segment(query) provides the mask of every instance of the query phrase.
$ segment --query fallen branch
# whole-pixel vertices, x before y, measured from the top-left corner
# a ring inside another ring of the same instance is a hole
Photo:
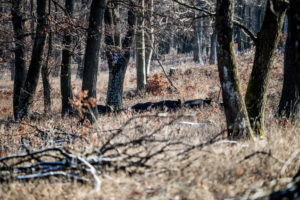
[[[25,180],[30,179],[43,178],[53,176],[64,176],[71,179],[75,180],[82,183],[88,182],[88,179],[86,179],[81,177],[75,176],[77,175],[68,174],[64,172],[60,171],[51,172],[53,171],[50,172],[42,173],[28,175],[20,176],[16,176],[16,179],[19,180]]]
[[[254,152],[246,156],[240,161],[237,163],[240,163],[253,157],[260,154],[261,155],[265,155],[272,158],[278,162],[280,163],[284,163],[285,162],[275,157],[271,154],[271,151],[267,152],[263,151],[257,151],[255,152]]]

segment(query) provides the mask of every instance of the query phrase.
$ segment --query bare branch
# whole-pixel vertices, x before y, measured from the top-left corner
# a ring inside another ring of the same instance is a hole
[[[254,33],[243,24],[242,23],[237,21],[238,20],[233,20],[233,24],[236,26],[240,27],[252,40],[254,43],[255,44],[256,44],[257,38]]]

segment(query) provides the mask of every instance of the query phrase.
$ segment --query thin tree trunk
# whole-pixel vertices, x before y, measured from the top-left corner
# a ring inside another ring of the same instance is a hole
[[[194,33],[193,40],[193,61],[197,63],[200,63],[200,43],[199,30],[198,23],[194,23],[193,26],[193,35]],[[201,64],[203,64],[202,62]]]
[[[103,25],[103,21],[106,4],[106,0],[93,0],[91,6],[91,10],[90,14],[87,41],[85,52],[84,64],[83,77],[82,86],[82,90],[88,90],[88,98],[96,98],[96,89],[98,69],[99,56],[101,37],[102,35],[101,30]],[[97,107],[91,107],[91,111],[94,112],[87,115],[89,120],[93,123],[94,119],[92,115],[93,114],[96,119],[98,118],[98,114]]]
[[[149,13],[149,25],[148,29],[149,31],[147,35],[146,36],[146,49],[145,56],[146,62],[145,60],[146,76],[147,76],[150,74],[151,62],[153,54],[154,44],[154,36],[153,19],[154,5],[153,0],[148,0],[147,5],[148,5]]]
[[[83,66],[84,61],[83,63],[83,58],[79,55],[78,54],[77,62],[78,64],[76,76],[76,79],[82,79],[83,77],[83,72],[84,64]]]
[[[144,11],[145,9],[144,0],[139,0],[139,5],[140,7],[137,12],[137,22],[136,41],[136,64],[137,84],[137,90],[140,90],[144,88],[146,84],[146,77],[145,58],[145,42],[144,23]]]
[[[17,119],[28,118],[29,111],[31,104],[32,106],[34,96],[38,83],[43,57],[42,59],[44,53],[47,36],[48,25],[46,12],[49,0],[42,1],[37,1],[37,22],[36,35],[32,52],[31,60],[27,76],[25,81],[23,90],[21,91]]]
[[[42,79],[43,85],[44,103],[44,112],[47,113],[51,112],[51,87],[49,77],[50,73],[49,60],[51,56],[52,52],[52,34],[50,31],[49,35],[48,44],[48,51],[45,62],[44,63],[42,67]]]
[[[203,55],[203,48],[204,50],[203,43],[203,26],[204,28],[203,23],[203,19],[200,19],[199,26],[199,46],[200,54]]]
[[[294,52],[295,52],[294,46],[295,40],[295,36],[293,32],[292,31],[292,25],[291,23],[292,19],[291,12],[289,11],[287,12],[288,24],[287,39],[286,41],[284,59],[284,79],[282,92],[278,111],[278,115],[281,116],[285,115],[288,119],[291,115],[293,119],[299,115],[300,107],[300,98],[298,88],[296,81],[296,75],[295,77],[296,72],[295,63],[295,56]]]
[[[30,11],[32,19],[31,18],[30,25],[31,29],[30,31],[32,32],[31,36],[31,40],[34,41],[35,35],[33,34],[35,30],[35,26],[34,11],[34,7],[35,3],[34,5],[34,0],[30,0]]]
[[[283,24],[285,14],[287,6],[284,0],[268,0],[265,16],[262,27],[258,35],[256,43],[256,49],[253,68],[248,85],[245,99],[248,113],[252,128],[254,129],[255,133],[259,134],[264,138],[264,113],[269,82],[270,73],[274,58],[274,54],[277,47]]]
[[[214,27],[213,33],[211,37],[211,50],[210,59],[209,63],[212,65],[216,64],[217,56],[217,35],[216,30]]]
[[[70,49],[72,44],[72,38],[71,34],[72,34],[70,30],[66,30],[64,34],[63,42],[62,59],[61,72],[60,81],[62,100],[62,108],[61,112],[63,117],[67,114],[71,114],[72,110],[72,108],[68,100],[73,98],[72,92],[71,77],[72,53]],[[74,9],[74,0],[65,0],[65,8],[68,16],[66,17],[72,18]]]
[[[248,138],[252,136],[252,132],[247,114],[246,108],[241,92],[237,70],[237,65],[234,52],[233,29],[233,25],[232,20],[233,18],[234,0],[217,0],[216,15],[216,24],[217,36],[219,47],[217,51],[218,56],[218,66],[220,81],[222,87],[222,91],[227,127],[229,137],[237,139],[242,138]]]
[[[130,5],[128,12],[128,16],[127,21],[128,29],[125,37],[122,42],[122,46],[119,45],[120,35],[117,33],[114,35],[112,31],[113,24],[116,13],[118,13],[118,10],[111,9],[107,8],[105,14],[105,23],[106,27],[105,36],[105,42],[107,47],[106,52],[107,59],[109,67],[109,79],[106,103],[108,106],[112,106],[114,110],[122,109],[123,105],[122,97],[123,91],[124,79],[128,63],[130,56],[130,51],[135,33],[135,28],[136,18],[133,9],[133,5]],[[119,20],[116,25],[118,26]],[[118,9],[117,5],[115,9]]]
[[[61,65],[59,64],[57,64],[62,62],[62,51],[59,49],[54,49],[54,57],[55,63],[57,63],[55,66],[52,74],[53,77],[58,77],[60,73]],[[54,21],[57,21],[58,6],[55,3],[54,8],[55,8],[54,13]],[[54,36],[54,40],[53,38],[55,44],[59,46],[61,46],[61,42],[60,38],[55,38]]]
[[[20,92],[21,92],[21,88],[23,87],[26,77],[26,72],[25,51],[25,36],[24,36],[26,31],[25,28],[25,22],[24,17],[22,13],[22,5],[24,5],[24,1],[22,0],[14,0],[16,1],[12,1],[12,10],[11,8],[13,26],[15,41],[16,41],[15,45],[15,49],[14,54],[15,52],[14,75],[14,86],[13,105],[14,115],[15,119],[17,119],[17,115],[19,111],[18,109]]]

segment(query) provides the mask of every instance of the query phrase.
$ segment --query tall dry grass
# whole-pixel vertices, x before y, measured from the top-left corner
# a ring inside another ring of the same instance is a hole
[[[152,133],[151,138],[162,141],[160,144],[147,142],[129,148],[129,153],[144,153],[154,151],[164,145],[171,144],[165,151],[147,161],[149,168],[133,167],[116,171],[112,168],[106,167],[99,176],[102,182],[101,192],[96,193],[93,189],[93,183],[84,185],[55,177],[45,180],[34,180],[27,182],[20,182],[14,181],[0,184],[0,199],[175,199],[220,199],[241,198],[249,199],[263,191],[279,189],[284,186],[295,174],[299,167],[300,161],[296,156],[283,172],[283,167],[291,156],[300,146],[299,123],[291,124],[288,120],[273,118],[279,102],[283,78],[282,70],[283,66],[282,55],[277,55],[268,94],[268,105],[266,109],[266,130],[267,140],[258,142],[248,141],[228,141],[225,134],[220,134],[217,142],[210,144],[205,143],[226,128],[224,114],[219,104],[221,100],[217,66],[210,66],[200,67],[192,63],[188,63],[174,66],[167,66],[166,68],[174,67],[179,68],[171,79],[180,92],[169,91],[167,87],[160,93],[155,95],[148,93],[142,95],[134,93],[135,83],[135,71],[133,66],[129,67],[126,77],[125,86],[124,105],[127,107],[138,102],[155,101],[165,99],[175,99],[212,98],[214,102],[211,106],[193,110],[184,108],[163,116],[149,116],[159,111],[150,111],[142,113],[125,112],[100,116],[98,122],[100,126],[87,126],[78,124],[78,119],[74,118],[60,119],[60,96],[58,79],[51,79],[52,87],[52,114],[45,116],[41,116],[27,124],[10,123],[12,118],[12,90],[13,84],[9,79],[9,74],[2,75],[0,93],[1,98],[0,113],[0,157],[20,151],[20,138],[32,137],[32,150],[46,147],[44,142],[36,139],[38,134],[34,126],[40,129],[49,131],[62,130],[82,135],[86,140],[75,139],[71,144],[61,144],[76,155],[86,154],[98,150],[107,140],[113,132],[108,130],[117,129],[130,119],[136,117],[124,129],[121,135],[113,139],[110,143],[125,142]],[[254,55],[250,52],[239,56],[238,62],[242,88],[245,93]],[[100,72],[98,82],[98,99],[100,104],[104,104],[108,76],[107,72]],[[43,112],[43,102],[41,85],[39,86],[33,107],[35,111]],[[198,127],[189,125],[177,125],[182,121],[198,123]],[[74,86],[80,87],[81,83],[73,77]],[[155,68],[153,73],[160,73],[160,68]],[[121,160],[117,165],[125,164]],[[195,147],[184,153],[190,147]]]

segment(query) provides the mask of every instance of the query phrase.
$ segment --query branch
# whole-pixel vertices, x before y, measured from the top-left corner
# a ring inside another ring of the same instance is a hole
[[[256,44],[257,38],[254,33],[243,24],[242,23],[235,20],[233,20],[233,23],[234,25],[239,27],[240,28],[253,40],[254,44]]]
[[[79,156],[78,155],[78,160],[79,160],[90,169],[87,169],[88,173],[89,171],[93,177],[95,181],[95,189],[97,192],[100,191],[101,183],[100,179],[97,177],[96,173],[97,173],[95,168],[87,161],[83,158]]]
[[[85,183],[83,182],[88,182],[88,180],[84,178],[76,176],[77,175],[68,174],[62,171],[57,171],[53,172],[50,172],[34,174],[27,175],[21,176],[16,176],[16,179],[19,180],[33,179],[38,178],[43,178],[53,176],[63,176],[79,181],[77,182]]]
[[[186,7],[187,8],[199,11],[204,13],[208,16],[212,16],[211,17],[215,16],[215,13],[213,13],[207,10],[202,9],[202,8],[190,5],[189,5],[178,0],[172,0],[182,6]]]
[[[254,152],[244,157],[245,158],[237,163],[240,163],[251,158],[251,157],[255,157],[254,156],[259,154],[268,156],[272,158],[278,162],[280,163],[284,163],[283,161],[275,157],[271,154],[271,151],[267,152],[263,151],[258,151]]]

